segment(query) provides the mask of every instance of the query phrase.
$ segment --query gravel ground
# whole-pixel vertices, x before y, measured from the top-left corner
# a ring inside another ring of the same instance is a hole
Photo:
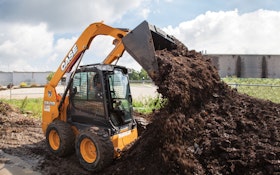
[[[43,97],[44,89],[43,87],[38,87],[34,88],[25,88],[2,90],[0,92],[0,99],[22,99],[26,97],[31,98],[41,98]],[[156,91],[157,87],[152,84],[131,84],[131,92],[134,99],[139,100],[142,98],[155,97],[157,96],[157,92]],[[64,86],[58,86],[56,90],[57,90],[58,93],[63,93],[65,88]]]

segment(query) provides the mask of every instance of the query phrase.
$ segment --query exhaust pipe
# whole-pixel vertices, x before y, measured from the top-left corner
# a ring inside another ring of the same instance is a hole
[[[122,41],[126,50],[147,72],[151,78],[155,77],[155,76],[158,72],[158,65],[155,53],[156,50],[164,50],[162,49],[172,50],[176,48],[177,46],[175,43],[174,39],[163,31],[155,26],[150,24],[146,21],[141,22],[136,28],[129,32],[126,36],[122,38]]]

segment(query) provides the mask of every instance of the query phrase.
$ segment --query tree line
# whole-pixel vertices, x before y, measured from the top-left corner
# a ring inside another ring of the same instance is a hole
[[[143,68],[139,71],[137,71],[133,69],[132,68],[129,74],[129,79],[132,80],[150,80],[150,78],[145,70]]]

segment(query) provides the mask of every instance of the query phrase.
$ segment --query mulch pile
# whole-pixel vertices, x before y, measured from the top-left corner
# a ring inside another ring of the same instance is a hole
[[[239,94],[236,90],[232,89],[221,81],[217,71],[212,65],[209,59],[194,51],[190,51],[179,41],[177,50],[167,51],[168,50],[157,51],[157,56],[159,67],[159,71],[158,76],[153,79],[158,88],[158,92],[168,99],[168,104],[161,110],[153,114],[153,121],[132,148],[125,153],[121,160],[116,161],[113,166],[101,173],[114,174],[232,174],[280,174],[280,105],[271,102],[253,98],[243,94]]]
[[[8,153],[12,152],[13,153],[17,152],[15,151],[11,151],[8,149],[14,148],[18,148],[19,146],[36,143],[38,139],[42,139],[43,137],[41,130],[40,123],[39,119],[34,119],[24,115],[17,109],[4,102],[0,101],[0,149],[2,149]]]

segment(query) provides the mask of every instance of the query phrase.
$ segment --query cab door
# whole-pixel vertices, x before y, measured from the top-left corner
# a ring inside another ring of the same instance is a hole
[[[102,86],[102,82],[100,80],[98,72],[90,71],[92,72],[77,72],[74,76],[70,92],[70,103],[68,111],[68,117],[72,122],[85,123],[89,124],[98,123],[102,125],[105,123],[105,117],[104,98],[104,94]]]
[[[109,74],[108,74],[110,97],[112,103],[111,104],[110,117],[112,121],[115,126],[121,126],[130,123],[132,120],[132,98],[131,96],[129,82],[127,74],[123,73],[122,69],[115,68],[114,71]]]

